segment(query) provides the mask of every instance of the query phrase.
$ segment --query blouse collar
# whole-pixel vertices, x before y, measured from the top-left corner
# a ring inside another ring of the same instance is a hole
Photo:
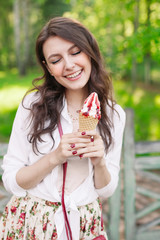
[[[71,118],[69,116],[68,112],[67,101],[64,95],[63,100],[63,108],[61,114],[62,117],[70,123],[71,123]]]

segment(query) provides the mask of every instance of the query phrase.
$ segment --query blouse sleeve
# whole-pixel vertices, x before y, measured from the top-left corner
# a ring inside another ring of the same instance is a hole
[[[29,111],[23,107],[21,102],[18,108],[14,121],[8,147],[7,153],[4,157],[2,166],[3,172],[2,179],[5,187],[7,191],[17,196],[24,196],[26,195],[26,191],[17,184],[16,179],[16,175],[20,168],[25,167],[23,166],[28,165],[28,151],[29,143],[27,139],[27,134],[26,127],[28,119]]]
[[[108,185],[100,189],[96,189],[97,192],[99,196],[107,198],[111,196],[114,192],[115,191],[118,184],[119,176],[120,165],[121,151],[122,147],[123,135],[125,124],[125,118],[126,118],[124,110],[118,105],[115,106],[116,111],[114,111],[113,122],[114,126],[112,130],[113,143],[109,150],[105,155],[106,165],[111,177],[111,179]]]

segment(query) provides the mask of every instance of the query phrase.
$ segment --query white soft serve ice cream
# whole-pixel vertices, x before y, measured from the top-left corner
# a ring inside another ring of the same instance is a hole
[[[101,117],[100,104],[97,93],[93,92],[94,93],[91,93],[87,99],[85,101],[82,110],[81,108],[81,112],[84,116],[88,117],[86,116],[93,116],[91,117],[98,119],[99,121]]]

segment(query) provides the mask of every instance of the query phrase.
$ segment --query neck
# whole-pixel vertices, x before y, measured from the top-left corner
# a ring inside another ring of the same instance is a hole
[[[71,90],[66,91],[66,96],[68,108],[73,108],[71,109],[80,110],[82,108],[84,101],[88,95],[88,91],[84,90],[85,89],[81,89],[77,91],[75,90],[71,91]]]

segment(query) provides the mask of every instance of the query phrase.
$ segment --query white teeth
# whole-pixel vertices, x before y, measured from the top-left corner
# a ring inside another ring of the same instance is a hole
[[[77,76],[81,73],[82,70],[78,71],[76,73],[69,75],[65,76],[68,78],[73,78]]]

